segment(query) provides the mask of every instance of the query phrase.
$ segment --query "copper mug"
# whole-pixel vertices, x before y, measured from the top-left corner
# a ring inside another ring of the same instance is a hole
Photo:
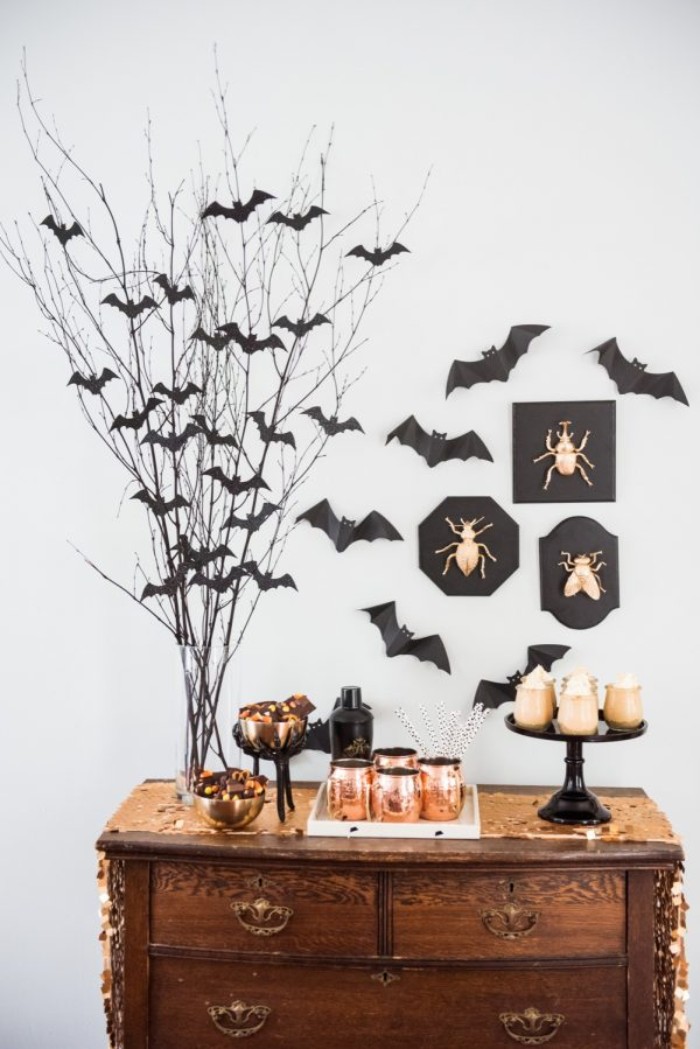
[[[369,760],[345,758],[331,761],[331,769],[327,784],[327,805],[331,819],[354,821],[370,819],[370,793],[373,765]]]
[[[382,822],[417,822],[421,812],[421,783],[419,769],[400,766],[375,769],[371,790],[371,813],[374,820]]]
[[[418,754],[416,750],[410,748],[396,747],[387,747],[374,749],[373,756],[374,764],[376,768],[400,767],[413,768],[418,768]]]
[[[420,774],[422,790],[422,802],[421,817],[426,820],[439,821],[456,820],[459,816],[463,807],[465,796],[465,787],[463,779],[460,759],[449,757],[420,758]]]

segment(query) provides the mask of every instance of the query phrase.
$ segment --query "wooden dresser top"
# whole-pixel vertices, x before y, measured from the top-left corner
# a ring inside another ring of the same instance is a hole
[[[614,815],[610,824],[594,827],[554,825],[538,818],[537,810],[551,795],[552,787],[486,785],[478,788],[482,838],[475,840],[428,840],[307,837],[304,830],[319,784],[294,784],[295,810],[282,825],[277,818],[273,787],[261,816],[245,830],[215,831],[204,824],[191,807],[176,800],[172,781],[147,781],[136,787],[108,822],[96,846],[109,856],[205,858],[247,861],[327,861],[349,864],[483,866],[513,862],[540,865],[567,863],[622,866],[671,866],[684,858],[681,845],[668,820],[651,799],[639,788],[600,788],[595,792]]]

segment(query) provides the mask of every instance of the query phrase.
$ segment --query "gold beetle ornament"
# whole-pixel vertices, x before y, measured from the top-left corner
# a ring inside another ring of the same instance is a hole
[[[557,443],[553,446],[552,439],[552,429],[548,430],[545,441],[547,451],[532,460],[536,463],[552,455],[554,460],[547,472],[543,489],[547,491],[554,469],[562,476],[572,476],[577,469],[590,488],[593,484],[578,459],[582,459],[591,470],[595,468],[583,452],[591,432],[587,430],[578,448],[574,445],[573,434],[568,431],[572,421],[563,420],[558,424],[562,428],[561,432],[557,431]]]
[[[598,574],[599,570],[607,564],[603,561],[595,561],[603,552],[599,551],[583,554],[576,554],[572,560],[571,554],[565,551],[561,551],[561,555],[567,559],[558,563],[570,573],[565,583],[564,592],[565,597],[570,597],[582,591],[594,600],[599,600],[601,593],[606,593]]]
[[[453,560],[465,576],[469,576],[479,564],[481,578],[485,579],[485,560],[487,556],[494,563],[498,559],[492,555],[486,544],[477,542],[475,538],[494,525],[488,523],[476,532],[474,526],[480,523],[484,518],[476,518],[469,521],[460,518],[461,528],[456,526],[449,517],[445,517],[446,521],[455,535],[459,536],[459,540],[435,551],[436,555],[456,547],[446,558],[442,575],[446,574]]]

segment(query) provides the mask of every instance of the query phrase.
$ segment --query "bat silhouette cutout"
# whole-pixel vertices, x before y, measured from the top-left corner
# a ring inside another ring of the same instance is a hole
[[[223,435],[214,427],[210,427],[206,422],[205,416],[200,414],[194,414],[191,417],[205,436],[209,445],[214,446],[220,445],[238,448],[238,443],[233,435]]]
[[[177,404],[181,405],[193,394],[202,393],[202,389],[193,382],[188,382],[186,386],[182,388],[175,387],[172,390],[160,382],[153,387],[153,393],[158,393],[166,395]]]
[[[279,211],[274,211],[268,220],[268,223],[280,223],[299,231],[303,230],[309,223],[312,219],[328,214],[327,210],[315,205],[310,207],[306,213],[295,213],[291,215],[285,215]]]
[[[285,314],[272,323],[272,327],[280,327],[293,333],[296,338],[301,338],[315,327],[323,324],[327,324],[331,323],[328,317],[321,313],[316,313],[313,318],[305,321],[301,319],[295,322],[291,321]]]
[[[188,423],[184,430],[178,434],[173,432],[169,435],[150,430],[140,442],[141,445],[149,444],[162,446],[173,452],[180,451],[192,437],[197,435],[201,432],[197,426],[193,423]]]
[[[330,723],[329,719],[324,719],[319,718],[314,721],[307,724],[304,747],[305,750],[315,750],[329,754],[331,753],[330,730]]]
[[[261,438],[264,442],[275,443],[275,442],[287,444],[296,449],[295,439],[291,432],[278,433],[273,426],[268,426],[265,421],[265,417],[262,411],[248,412],[248,415],[255,423],[258,428]]]
[[[140,599],[142,602],[146,597],[157,596],[173,596],[185,580],[186,576],[186,572],[185,567],[181,566],[172,576],[165,579],[162,584],[155,584],[148,582],[145,586]]]
[[[495,682],[482,679],[478,684],[474,698],[473,705],[482,704],[487,708],[496,708],[506,702],[514,701],[516,693],[516,688],[523,676],[530,673],[537,665],[542,666],[546,671],[550,671],[554,662],[562,658],[570,650],[570,646],[544,644],[529,646],[527,650],[527,664],[524,672],[517,671],[512,675],[508,677],[506,682]]]
[[[209,345],[218,352],[222,350],[231,340],[231,336],[224,334],[217,334],[211,335],[205,331],[200,325],[195,330],[190,337],[190,341],[202,341]]]
[[[214,217],[222,217],[242,223],[252,214],[255,209],[267,200],[275,199],[273,195],[261,190],[254,189],[247,202],[233,201],[231,207],[222,205],[217,201],[210,202],[201,214],[201,218]]]
[[[274,577],[272,573],[260,571],[256,563],[253,561],[253,566],[250,570],[250,574],[257,584],[260,589],[264,591],[271,589],[282,587],[287,587],[297,589],[296,583],[290,574],[286,573],[278,577]]]
[[[215,480],[219,481],[226,490],[235,496],[240,493],[264,488],[269,490],[269,486],[265,483],[263,479],[259,474],[255,474],[244,482],[237,474],[230,478],[224,473],[220,466],[216,466],[203,471],[203,474],[211,477]]]
[[[114,293],[111,293],[102,300],[102,304],[107,304],[113,306],[130,318],[134,319],[147,309],[153,309],[157,308],[157,304],[151,296],[145,295],[137,304],[128,298],[126,302],[122,302]]]
[[[110,427],[110,431],[124,428],[138,430],[146,421],[150,413],[159,405],[164,403],[161,399],[154,397],[149,397],[143,409],[134,411],[130,416],[120,414],[115,417]]]
[[[222,593],[229,589],[235,582],[244,576],[249,576],[256,567],[256,562],[250,561],[234,567],[225,575],[210,577],[201,572],[197,572],[190,578],[190,584],[196,584],[216,591]]]
[[[204,547],[198,550],[192,546],[186,535],[181,535],[178,540],[177,547],[180,551],[183,559],[182,566],[187,569],[193,568],[199,570],[215,560],[228,556],[233,556],[232,551],[225,545],[221,544],[210,551]]]
[[[173,510],[180,508],[187,508],[190,504],[183,496],[179,495],[170,500],[166,500],[159,496],[153,496],[144,489],[142,489],[130,498],[143,502],[151,511],[155,516],[165,516]]]
[[[686,405],[690,404],[675,372],[651,373],[646,371],[647,365],[634,358],[630,361],[626,359],[620,350],[616,339],[612,338],[587,353],[598,353],[600,362],[616,385],[620,393],[648,394],[658,399],[668,396]]]
[[[49,214],[40,224],[50,229],[55,235],[64,247],[71,238],[75,236],[83,236],[84,234],[82,229],[76,220],[69,228],[64,224],[60,224],[56,222],[53,216]]]
[[[250,333],[246,336],[235,322],[231,322],[217,327],[217,330],[225,334],[228,340],[232,339],[242,348],[245,353],[249,355],[267,348],[278,348],[285,350],[286,348],[280,337],[273,333],[263,338],[258,338],[255,334]]]
[[[506,381],[519,359],[528,351],[531,341],[548,329],[548,325],[518,325],[511,328],[505,343],[498,350],[494,347],[482,352],[482,359],[473,361],[453,361],[448,376],[446,393],[447,397],[457,387],[470,387],[476,384],[491,381]]]
[[[412,448],[423,458],[431,468],[441,462],[452,459],[466,460],[473,457],[489,461],[494,461],[485,444],[473,430],[453,438],[447,439],[446,434],[434,431],[430,435],[423,429],[414,416],[411,416],[387,435],[386,444],[395,438],[401,443]]]
[[[320,407],[314,406],[302,412],[316,421],[321,427],[327,435],[332,436],[350,430],[356,430],[365,433],[359,422],[353,416],[343,421],[338,421],[337,416],[333,414],[329,419],[324,415]]]
[[[166,274],[159,274],[154,279],[154,283],[158,284],[166,295],[169,304],[173,305],[185,299],[194,300],[194,294],[190,286],[188,285],[181,289],[171,284]]]
[[[400,253],[409,252],[409,249],[395,241],[385,249],[381,249],[377,247],[373,250],[368,249],[359,244],[345,254],[348,256],[354,256],[364,259],[369,262],[374,266],[380,266],[393,256]]]
[[[378,627],[385,645],[387,656],[392,657],[405,654],[414,656],[420,660],[432,662],[435,666],[449,674],[451,673],[447,652],[439,635],[434,635],[418,638],[404,626],[399,626],[396,614],[396,603],[392,601],[360,610],[369,614],[372,623]]]
[[[252,531],[256,531],[271,515],[275,511],[280,509],[279,505],[268,502],[264,502],[263,506],[257,514],[249,514],[244,518],[238,518],[232,513],[228,519],[223,522],[223,527],[236,527]]]
[[[88,376],[84,376],[77,371],[73,373],[67,385],[75,384],[82,387],[92,394],[99,394],[107,382],[118,377],[113,371],[105,367],[99,376],[92,374]]]
[[[357,525],[354,520],[343,517],[338,519],[328,501],[324,499],[297,517],[296,521],[307,521],[314,527],[320,528],[329,538],[338,552],[343,552],[350,544],[362,540],[372,542],[379,539],[396,540],[403,540],[402,536],[390,522],[377,511],[372,511]]]

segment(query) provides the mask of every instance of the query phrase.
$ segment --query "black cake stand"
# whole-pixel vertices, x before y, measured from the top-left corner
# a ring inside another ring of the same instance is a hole
[[[583,744],[617,742],[637,738],[647,731],[647,722],[643,720],[637,728],[626,730],[615,730],[607,726],[600,711],[597,733],[585,735],[571,735],[560,732],[556,719],[543,731],[523,728],[517,725],[512,714],[507,715],[505,719],[506,726],[510,731],[529,737],[566,743],[565,767],[566,771],[563,785],[537,813],[541,818],[558,824],[573,824],[596,825],[608,822],[611,818],[611,813],[585,785],[583,773]]]

